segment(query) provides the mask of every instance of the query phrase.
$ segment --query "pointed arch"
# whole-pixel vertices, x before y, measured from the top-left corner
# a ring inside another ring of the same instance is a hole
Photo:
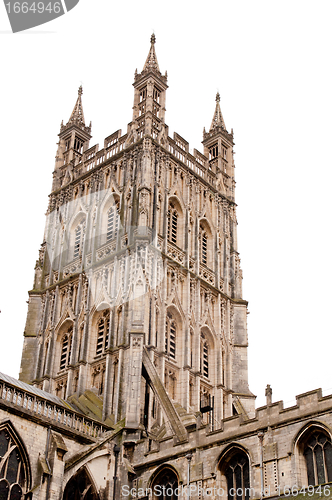
[[[200,262],[210,268],[214,267],[213,266],[212,255],[213,257],[213,234],[209,223],[206,218],[200,219],[199,228],[199,254]]]
[[[71,262],[73,260],[82,256],[83,252],[84,242],[86,230],[86,222],[87,218],[86,213],[81,210],[74,216],[70,226],[68,237],[68,253],[67,262]]]
[[[120,195],[113,190],[110,195],[106,196],[100,207],[100,222],[99,239],[98,246],[99,246],[117,239],[121,224],[120,221]]]
[[[98,308],[92,311],[91,317],[90,328],[91,336],[89,342],[89,359],[93,359],[101,356],[105,354],[106,350],[110,347],[111,337],[112,309],[109,306],[100,310]]]
[[[23,442],[10,420],[0,423],[0,493],[2,499],[7,500],[13,499],[21,500],[24,494],[31,488],[31,470],[27,451]]]
[[[313,486],[326,483],[332,481],[332,439],[331,430],[321,423],[313,421],[307,424],[299,431],[294,441],[297,466],[297,471],[301,485],[308,486]]]
[[[170,197],[168,202],[167,225],[167,238],[169,242],[174,244],[179,247],[183,248],[184,244],[184,211],[181,204],[180,199],[174,195]]]
[[[213,335],[210,329],[206,324],[200,330],[200,342],[199,346],[200,364],[199,368],[202,379],[207,381],[213,385],[217,384],[216,383],[216,379],[217,361],[216,356],[217,352],[215,340]]]
[[[249,454],[245,448],[236,444],[230,444],[223,452],[218,464],[218,472],[221,477],[221,485],[225,492],[227,490],[228,500],[234,500],[234,490],[237,490],[237,500],[249,500],[250,496],[250,465]]]
[[[65,370],[70,362],[71,358],[73,327],[74,325],[72,320],[67,317],[62,323],[61,325],[57,330],[56,339],[57,337],[56,362],[56,367],[55,365],[56,372],[60,371]]]
[[[101,500],[97,492],[94,482],[89,473],[86,467],[83,467],[76,472],[76,473],[67,483],[64,490],[63,496],[63,500]]]
[[[179,496],[179,490],[178,490],[181,479],[178,471],[170,464],[166,464],[157,469],[151,477],[149,482],[149,486],[153,493],[152,500],[178,500]],[[156,488],[159,486],[161,488]],[[161,495],[158,494],[161,492]],[[157,497],[156,493],[158,493]]]

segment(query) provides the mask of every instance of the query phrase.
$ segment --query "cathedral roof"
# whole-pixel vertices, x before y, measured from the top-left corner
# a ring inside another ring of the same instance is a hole
[[[7,375],[0,372],[0,381],[10,384],[24,391],[35,395],[52,402],[63,407],[72,409],[73,411],[77,411],[73,406],[56,396],[49,393],[38,388]]]

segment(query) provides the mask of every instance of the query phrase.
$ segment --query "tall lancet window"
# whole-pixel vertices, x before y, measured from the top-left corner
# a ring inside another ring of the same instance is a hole
[[[114,240],[117,236],[119,228],[119,223],[120,219],[119,212],[119,203],[117,202],[116,204],[111,207],[110,208],[107,213],[107,241]]]
[[[60,369],[61,370],[66,368],[69,363],[70,359],[71,350],[72,338],[72,329],[71,329],[63,336],[61,346]]]
[[[201,262],[206,265],[207,265],[208,259],[208,236],[206,231],[202,228],[201,229]]]
[[[99,355],[103,353],[109,346],[109,333],[110,319],[108,315],[106,318],[101,318],[98,323],[97,343],[96,348],[96,355]]]
[[[200,369],[203,376],[207,378],[209,377],[209,346],[207,341],[203,333],[201,333],[201,365]]]
[[[85,229],[85,221],[82,221],[76,228],[75,232],[74,249],[74,256],[73,254],[74,259],[77,258],[82,255],[84,237]]]
[[[170,207],[168,219],[168,240],[173,243],[177,245],[177,240],[178,220],[178,214],[175,208],[171,205],[170,206]]]
[[[165,350],[166,354],[168,354],[170,358],[175,359],[176,355],[176,332],[177,334],[176,322],[171,313],[169,313],[168,312],[166,321],[165,344]]]

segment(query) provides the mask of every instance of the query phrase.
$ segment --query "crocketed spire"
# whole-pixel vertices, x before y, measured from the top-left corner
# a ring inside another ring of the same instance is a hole
[[[226,130],[226,128],[222,114],[220,107],[220,96],[219,92],[217,92],[216,97],[216,106],[215,110],[210,129],[210,133],[214,129],[219,126]]]
[[[69,120],[67,124],[76,124],[79,126],[85,126],[85,122],[81,97],[83,92],[82,85],[81,85],[78,90],[78,97],[75,105]]]
[[[156,38],[154,34],[154,32],[151,37],[151,45],[148,56],[145,63],[143,70],[143,72],[151,71],[155,71],[159,73],[160,73],[160,71],[154,46],[156,42]]]

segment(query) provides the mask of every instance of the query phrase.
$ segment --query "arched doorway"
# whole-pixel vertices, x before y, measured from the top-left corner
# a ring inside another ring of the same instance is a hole
[[[173,468],[169,467],[163,467],[157,474],[153,481],[151,486],[152,492],[152,500],[178,500],[179,496],[178,495],[179,480],[177,475]]]
[[[99,500],[99,497],[91,480],[86,470],[83,468],[78,471],[68,482],[65,488],[63,496],[63,500]]]

